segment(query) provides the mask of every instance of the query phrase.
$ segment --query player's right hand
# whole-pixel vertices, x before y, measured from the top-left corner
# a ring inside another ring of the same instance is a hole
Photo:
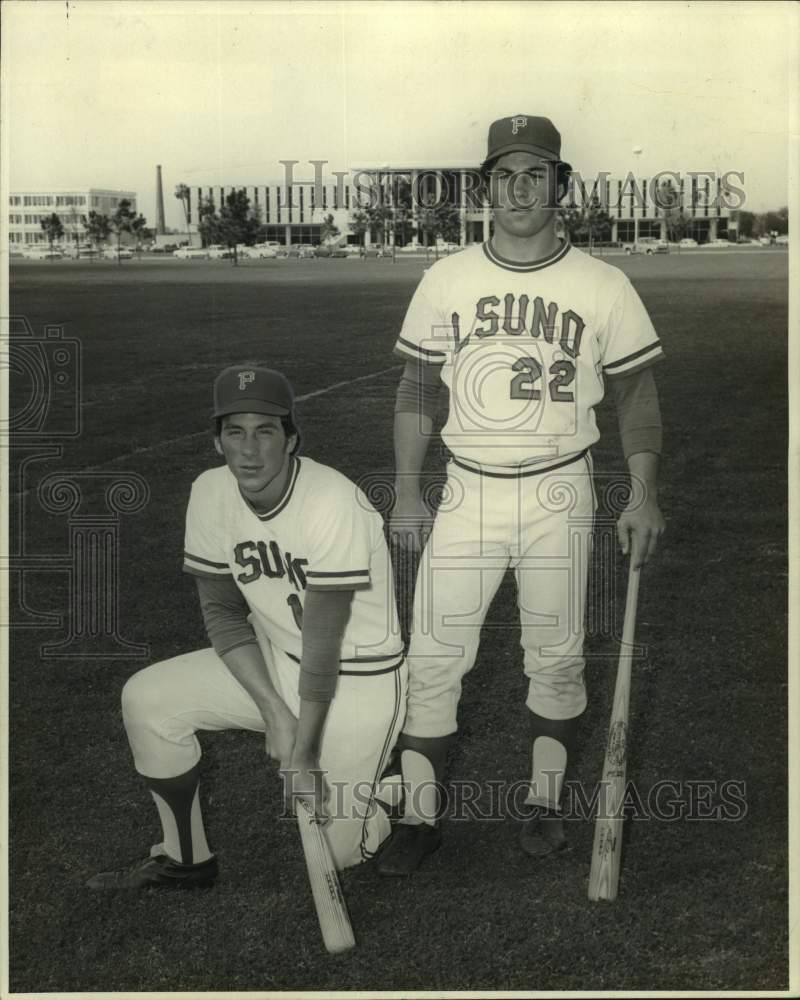
[[[298,722],[294,716],[284,704],[280,706],[274,706],[265,719],[266,728],[265,737],[265,749],[268,756],[278,762],[282,768],[287,767],[294,751]]]
[[[424,545],[431,530],[433,519],[433,515],[421,498],[417,497],[412,499],[408,498],[398,497],[392,512],[389,525],[390,535],[392,543],[410,552],[420,552]]]
[[[295,799],[304,797],[312,806],[317,820],[322,824],[328,823],[329,815],[325,807],[330,793],[318,757],[306,756],[295,752],[287,768],[282,768],[285,807],[289,813],[294,813]]]

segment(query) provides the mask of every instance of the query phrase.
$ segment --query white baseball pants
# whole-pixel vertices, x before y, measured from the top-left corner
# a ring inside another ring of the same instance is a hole
[[[405,663],[392,672],[372,675],[341,676],[326,722],[320,758],[331,795],[328,806],[332,818],[325,828],[331,850],[338,867],[349,867],[371,857],[391,830],[387,814],[373,800],[374,790],[402,726],[406,700],[407,668]],[[201,752],[196,732],[241,729],[264,733],[266,727],[254,702],[211,647],[159,662],[138,672],[128,680],[122,694],[123,718],[138,773],[153,778],[170,778],[186,773],[200,760]],[[277,690],[295,716],[299,714],[298,664],[260,637],[260,645]]]
[[[546,472],[507,479],[467,469],[454,460],[449,463],[444,497],[420,561],[415,590],[413,623],[409,657],[409,703],[404,733],[420,737],[442,736],[455,732],[463,677],[474,665],[484,620],[491,602],[509,565],[515,571],[526,675],[529,682],[526,704],[535,713],[549,719],[571,719],[586,708],[583,649],[585,600],[593,518],[596,504],[591,475],[591,459],[587,453]]]

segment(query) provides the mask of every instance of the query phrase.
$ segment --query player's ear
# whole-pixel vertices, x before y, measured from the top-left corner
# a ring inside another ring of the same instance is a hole
[[[224,456],[224,452],[221,443],[219,435],[214,435],[214,441],[215,449],[219,455]]]
[[[568,193],[570,184],[572,168],[570,164],[560,161],[556,164],[556,197],[557,203],[561,203]]]

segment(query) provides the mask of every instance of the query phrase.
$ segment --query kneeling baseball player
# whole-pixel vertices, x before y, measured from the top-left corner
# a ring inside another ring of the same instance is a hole
[[[225,369],[214,382],[215,447],[226,463],[201,474],[193,485],[187,513],[184,570],[195,577],[210,646],[151,666],[130,677],[122,693],[123,718],[136,769],[148,785],[161,821],[162,839],[145,858],[125,868],[98,873],[86,884],[93,889],[136,889],[153,886],[192,888],[213,883],[219,866],[206,838],[198,794],[199,732],[242,728],[265,734],[268,755],[280,762],[288,807],[296,796],[313,799],[337,866],[344,869],[372,857],[391,829],[387,815],[373,800],[374,789],[403,722],[406,691],[406,672],[382,519],[355,485],[335,470],[298,454],[300,438],[294,417],[294,395],[290,383],[277,371],[246,364]]]

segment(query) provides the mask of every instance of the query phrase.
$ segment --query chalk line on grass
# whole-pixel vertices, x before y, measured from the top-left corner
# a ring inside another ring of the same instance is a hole
[[[99,465],[88,466],[76,471],[87,472],[97,471],[141,455],[161,450],[197,438],[208,436],[210,430],[206,429],[162,441],[155,444],[136,448],[129,452],[111,459]],[[402,368],[402,363],[387,368],[351,379],[337,382],[323,388],[300,395],[296,397],[296,402],[300,403],[358,383],[374,379]],[[12,495],[16,498],[25,497],[31,490],[26,490]]]

